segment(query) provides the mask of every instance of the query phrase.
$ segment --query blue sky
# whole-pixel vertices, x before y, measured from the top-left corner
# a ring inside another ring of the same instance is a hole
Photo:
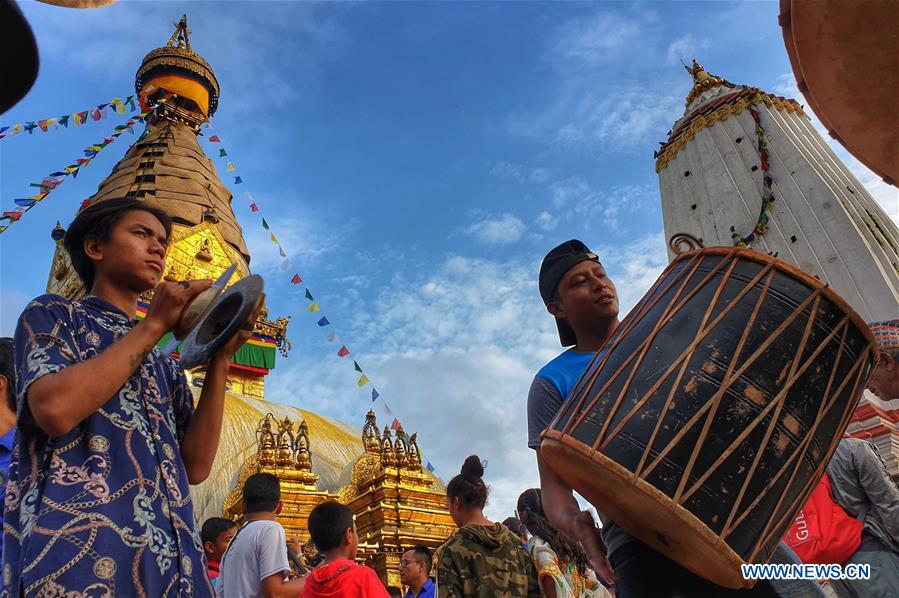
[[[573,236],[598,249],[616,281],[626,310],[642,295],[666,263],[658,187],[652,152],[682,111],[691,80],[678,61],[696,57],[711,73],[799,99],[777,22],[777,2],[438,3],[122,2],[98,10],[76,11],[31,2],[22,4],[41,48],[41,72],[31,94],[0,118],[3,125],[71,113],[132,92],[134,74],[146,52],[165,43],[182,12],[188,15],[193,47],[215,68],[223,93],[213,122],[245,184],[233,189],[234,207],[253,256],[252,268],[266,277],[271,314],[293,316],[288,334],[295,348],[267,380],[267,396],[360,425],[370,404],[349,362],[338,360],[299,292],[278,267],[280,259],[242,195],[249,190],[324,311],[409,432],[418,429],[425,454],[448,479],[472,451],[488,460],[487,477],[494,489],[489,514],[506,517],[519,491],[536,483],[533,456],[525,446],[525,396],[534,372],[560,349],[535,287],[538,263],[549,248]],[[9,335],[26,300],[44,291],[53,248],[49,233],[57,218],[65,223],[123,154],[132,138],[126,134],[0,236],[0,334]],[[0,205],[5,211],[37,181],[79,157],[83,147],[104,138],[121,119],[114,118],[77,127],[0,140]],[[897,194],[836,147],[887,212],[899,219]]]

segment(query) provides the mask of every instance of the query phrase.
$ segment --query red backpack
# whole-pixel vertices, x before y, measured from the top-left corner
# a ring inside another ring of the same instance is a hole
[[[794,551],[804,563],[827,564],[843,564],[856,552],[860,545],[863,523],[847,514],[832,498],[830,481],[826,471],[806,503],[796,516],[784,537],[784,542]]]

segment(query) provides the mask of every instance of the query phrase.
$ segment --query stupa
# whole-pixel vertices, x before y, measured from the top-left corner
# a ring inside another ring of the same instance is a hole
[[[677,121],[655,155],[660,186],[665,234],[669,242],[669,256],[694,247],[741,244],[761,252],[773,254],[826,282],[868,322],[899,317],[899,229],[816,131],[800,103],[748,86],[735,84],[710,73],[694,60],[687,69],[693,81],[682,118]],[[893,476],[899,477],[899,401],[884,401],[866,391],[848,430],[850,434],[874,441]]]

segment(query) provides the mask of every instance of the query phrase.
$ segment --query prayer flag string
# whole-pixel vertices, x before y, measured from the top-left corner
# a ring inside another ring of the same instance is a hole
[[[749,110],[755,124],[757,139],[757,150],[759,155],[762,174],[762,201],[759,215],[756,223],[748,235],[742,236],[736,232],[734,225],[729,228],[734,246],[744,248],[751,247],[751,243],[757,238],[765,234],[768,230],[768,225],[770,218],[770,211],[775,198],[772,186],[774,182],[769,170],[769,156],[767,146],[767,136],[764,128],[761,123],[760,114],[755,107],[750,106]]]
[[[284,258],[281,264],[281,270],[286,272],[287,279],[291,285],[304,286],[304,297],[309,303],[306,309],[316,316],[318,326],[328,330],[325,340],[329,343],[334,343],[340,339],[330,319],[322,313],[322,307],[299,272],[294,271],[281,242],[273,230],[271,219],[263,217],[259,200],[246,190],[244,196],[251,212],[260,215],[262,229],[268,232],[271,243],[277,247],[280,256]],[[361,366],[357,358],[351,360],[355,373],[360,375],[355,383],[358,388],[371,387],[370,400],[383,408],[385,414],[392,418],[391,428],[400,428],[400,422]],[[219,144],[218,157],[225,171],[233,174],[235,178],[234,184],[242,184],[243,180],[238,163],[224,145],[220,133],[216,132],[207,138],[208,142]],[[342,342],[336,352],[337,357],[341,359],[348,357],[351,353],[350,348]],[[432,473],[436,470],[429,460],[426,469]],[[211,122],[204,125],[208,130],[213,128]],[[215,155],[215,151],[208,154]]]
[[[130,95],[123,99],[117,97],[86,110],[65,114],[55,117],[24,122],[11,125],[0,125],[0,140],[25,132],[31,135],[36,129],[46,133],[52,129],[68,128],[71,123],[75,128],[90,121],[106,120],[109,109],[121,115],[130,112],[135,112],[137,108],[134,95]]]
[[[173,95],[169,95],[159,100],[155,106],[133,117],[123,124],[115,127],[112,134],[105,137],[99,142],[84,148],[83,152],[84,157],[78,158],[61,170],[51,173],[42,179],[41,183],[29,183],[30,187],[37,188],[38,193],[25,197],[13,199],[17,207],[10,211],[3,211],[0,221],[6,224],[0,224],[0,235],[12,224],[20,220],[23,214],[42,201],[69,176],[76,178],[80,170],[86,166],[104,149],[126,131],[134,133],[133,127],[140,122],[144,122],[147,116],[153,112],[160,105],[168,101]]]

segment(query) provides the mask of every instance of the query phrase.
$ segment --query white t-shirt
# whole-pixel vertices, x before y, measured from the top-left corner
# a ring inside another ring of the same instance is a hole
[[[262,580],[274,574],[289,571],[285,531],[278,522],[267,520],[254,520],[244,525],[231,542],[220,564],[220,573],[216,583],[216,596],[220,598],[263,598]]]

